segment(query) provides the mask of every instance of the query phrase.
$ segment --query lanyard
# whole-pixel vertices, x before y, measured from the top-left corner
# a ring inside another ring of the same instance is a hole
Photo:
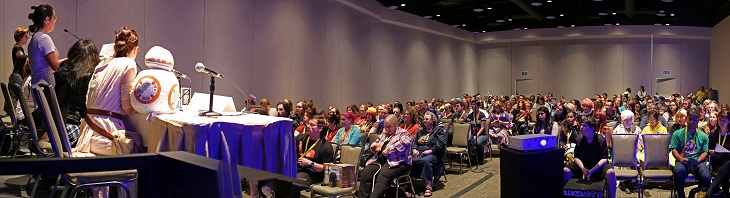
[[[314,142],[314,144],[309,147],[306,151],[300,154],[300,158],[304,157],[308,152],[312,150],[315,145],[317,145],[318,141],[319,143],[319,138],[318,140]],[[305,147],[308,144],[310,139],[309,140],[309,136],[306,141]]]
[[[343,141],[348,137],[349,137],[353,127],[351,126],[350,125],[350,130],[345,130],[343,127],[343,133],[341,137],[340,138],[340,144],[347,144]]]
[[[721,146],[724,146],[724,144],[726,141],[726,139],[728,135],[727,132],[724,138],[722,138],[721,142],[720,139],[720,133],[722,132],[718,132],[718,141],[719,141]]]

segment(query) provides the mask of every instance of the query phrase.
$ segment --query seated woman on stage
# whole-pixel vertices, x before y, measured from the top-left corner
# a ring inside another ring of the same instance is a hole
[[[87,115],[81,124],[79,137],[75,151],[82,153],[92,153],[98,155],[113,155],[112,139],[117,131],[125,130],[124,124],[122,120],[123,116],[134,112],[131,102],[130,96],[137,71],[135,60],[138,53],[139,38],[136,32],[132,29],[126,27],[122,27],[116,36],[114,45],[115,57],[109,61],[97,65],[89,83],[86,98]]]
[[[411,166],[412,155],[411,157],[412,148],[410,136],[406,130],[397,126],[397,118],[393,115],[389,115],[385,118],[383,131],[378,138],[369,148],[376,154],[368,160],[364,169],[363,169],[360,182],[359,197],[382,197],[385,191],[393,180],[398,177],[407,174]]]
[[[362,135],[360,129],[352,124],[355,119],[355,115],[350,112],[345,112],[341,118],[341,122],[343,127],[339,129],[336,133],[335,137],[332,139],[332,143],[340,145],[341,144],[349,144],[361,146],[361,139]]]
[[[413,147],[413,166],[411,172],[411,176],[423,178],[426,184],[426,191],[424,194],[425,197],[430,197],[432,192],[432,181],[439,178],[443,169],[443,163],[441,163],[444,156],[447,135],[442,127],[438,126],[438,121],[434,119],[436,116],[431,112],[426,112],[424,116],[423,125],[424,127],[420,129],[412,143]]]

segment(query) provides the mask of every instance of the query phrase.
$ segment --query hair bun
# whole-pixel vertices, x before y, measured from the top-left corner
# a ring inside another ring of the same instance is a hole
[[[39,7],[35,6],[31,6],[31,9],[35,10],[35,9]]]

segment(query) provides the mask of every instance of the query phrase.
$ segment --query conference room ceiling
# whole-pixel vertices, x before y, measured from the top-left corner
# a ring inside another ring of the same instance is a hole
[[[520,29],[553,28],[566,28],[584,26],[648,25],[665,26],[687,26],[712,27],[730,15],[730,1],[726,0],[376,0],[387,8],[402,11],[450,25],[475,33]]]

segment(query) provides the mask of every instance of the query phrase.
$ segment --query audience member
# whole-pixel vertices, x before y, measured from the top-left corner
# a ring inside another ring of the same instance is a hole
[[[361,146],[362,144],[361,139],[362,135],[360,129],[357,127],[353,127],[353,122],[355,118],[354,114],[349,112],[345,112],[341,119],[342,127],[337,130],[336,134],[332,142],[339,145],[342,144],[349,144]]]
[[[325,126],[322,132],[323,136],[324,139],[329,142],[333,142],[335,137],[339,130],[339,128],[341,117],[334,113],[330,113],[326,115],[326,119]]]
[[[506,146],[508,143],[509,130],[511,127],[511,121],[508,113],[502,109],[502,102],[498,101],[494,101],[492,111],[490,114],[489,134],[490,141],[495,144]],[[457,112],[459,107],[457,106]]]
[[[51,37],[48,35],[55,30],[55,25],[57,21],[56,14],[52,6],[45,4],[30,7],[34,10],[28,17],[34,23],[28,27],[32,35],[31,39],[28,45],[28,53],[32,76],[32,84],[35,85],[42,82],[55,86],[54,72],[59,69],[61,60],[58,59],[59,54]]]
[[[534,127],[533,133],[538,134],[547,134],[552,135],[557,137],[559,132],[559,128],[558,123],[553,120],[550,116],[550,113],[547,107],[543,106],[542,106],[538,108],[537,113],[537,118],[536,123]]]
[[[397,120],[394,115],[390,115],[384,118],[384,130],[369,148],[375,155],[367,160],[365,168],[363,169],[360,181],[359,197],[382,197],[385,191],[393,180],[402,175],[408,174],[411,166],[412,156],[412,148],[410,136],[406,130],[397,126]]]
[[[608,152],[605,139],[601,136],[595,134],[595,129],[596,125],[595,120],[591,117],[585,117],[581,122],[581,133],[577,139],[577,145],[575,149],[574,163],[570,163],[568,166],[564,167],[564,183],[568,181],[571,178],[577,178],[587,180],[598,180],[605,179],[607,184],[608,197],[616,197],[616,178],[615,173],[611,165],[608,165]]]
[[[418,112],[415,108],[408,108],[403,115],[403,120],[404,120],[403,124],[400,125],[400,127],[407,130],[411,136],[411,137],[415,137],[416,133],[417,134],[421,127],[418,123],[420,123],[419,118],[417,111]]]
[[[720,115],[720,130],[715,134],[709,134],[709,153],[712,157],[711,164],[713,170],[716,170],[717,175],[707,192],[708,196],[717,197],[730,197],[730,157],[726,154],[715,153],[714,151],[718,145],[730,150],[730,143],[725,142],[730,128],[730,119],[727,112]],[[722,192],[718,189],[722,185]],[[724,196],[720,196],[721,192]]]
[[[19,27],[15,29],[13,36],[15,40],[16,43],[14,45],[12,49],[12,63],[15,63],[17,59],[20,55],[25,55],[25,51],[22,46],[28,43],[28,31],[30,31],[26,28]]]
[[[441,176],[443,169],[443,163],[437,163],[444,158],[447,134],[442,127],[438,126],[438,123],[435,119],[435,115],[431,112],[426,112],[424,116],[423,125],[424,127],[419,129],[419,131],[413,140],[412,145],[414,146],[413,151],[413,166],[411,170],[411,175],[425,179],[426,186],[425,197],[430,197],[432,194],[432,181],[436,180]]]
[[[658,111],[658,109],[656,105],[654,104],[648,104],[645,112],[640,122],[639,127],[643,129],[647,126],[648,120],[648,112],[655,111],[659,112]],[[662,115],[658,118],[659,119],[659,123],[666,128],[669,127],[670,127],[667,122]]]
[[[308,128],[307,132],[296,136],[296,142],[298,155],[297,166],[297,178],[312,183],[318,183],[323,181],[324,177],[324,163],[328,163],[333,162],[334,152],[329,142],[323,140],[320,133],[324,125],[324,119],[320,116],[315,116],[308,120],[306,126]]]
[[[710,183],[710,175],[708,167],[704,162],[708,154],[708,138],[707,134],[697,127],[701,111],[699,107],[692,107],[688,112],[689,121],[686,128],[680,129],[673,134],[670,146],[671,151],[676,160],[675,165],[673,170],[674,174],[674,183],[678,196],[682,198],[685,197],[684,190],[684,186],[687,175],[691,172],[699,181],[699,186],[706,189]]]

